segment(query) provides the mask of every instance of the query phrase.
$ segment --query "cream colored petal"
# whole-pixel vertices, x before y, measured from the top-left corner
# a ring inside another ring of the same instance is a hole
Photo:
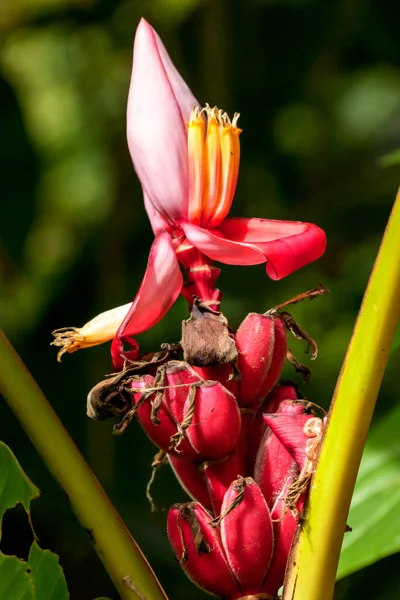
[[[57,329],[51,333],[55,338],[51,344],[60,348],[56,359],[60,362],[64,353],[72,353],[82,348],[86,348],[106,342],[113,338],[131,306],[131,302],[127,304],[107,311],[97,316],[84,325],[82,328],[68,327]]]

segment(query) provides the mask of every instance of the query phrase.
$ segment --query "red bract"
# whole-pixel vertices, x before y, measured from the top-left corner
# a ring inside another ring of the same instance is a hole
[[[260,446],[256,461],[255,477],[269,506],[274,525],[274,553],[268,573],[262,587],[263,591],[275,595],[283,582],[286,566],[294,534],[298,525],[297,519],[293,512],[301,513],[310,475],[314,466],[323,428],[322,420],[305,413],[303,404],[285,400],[280,403],[277,413],[263,415],[268,427]],[[295,491],[291,493],[296,482]]]
[[[231,484],[225,495],[221,511],[221,535],[224,549],[231,569],[239,582],[241,590],[246,593],[257,593],[260,589],[270,563],[273,551],[273,530],[270,512],[264,497],[258,485],[250,478],[239,478]]]
[[[236,344],[238,351],[238,367],[241,375],[238,399],[240,406],[250,406],[257,409],[260,403],[271,390],[276,383],[282,371],[286,357],[287,349],[287,338],[285,325],[277,315],[250,313],[240,325],[235,337]]]
[[[232,451],[236,444],[240,433],[240,413],[234,396],[218,382],[202,380],[187,363],[180,361],[171,361],[164,366],[159,368],[156,377],[145,376],[138,380],[133,380],[131,386],[134,391],[134,401],[137,407],[136,413],[141,424],[152,441],[163,450],[174,454],[185,460],[200,462],[207,460],[215,460],[224,458]]]
[[[256,481],[259,485],[267,501],[268,505],[272,507],[286,485],[289,479],[291,482],[299,473],[299,466],[287,447],[277,435],[273,429],[268,427],[260,444],[256,460],[254,475]],[[271,421],[278,422],[280,417],[287,418],[298,417],[303,419],[303,423],[309,419],[310,415],[304,415],[304,404],[284,400],[280,404],[276,413],[264,417],[268,426]],[[302,443],[305,447],[306,442]]]
[[[212,518],[208,512],[198,503],[191,503],[184,505],[176,505],[171,508],[168,514],[168,534],[171,546],[178,561],[190,579],[197,585],[212,594],[224,598],[234,597],[238,590],[238,584],[228,564],[223,547],[219,529],[211,526],[210,522]]]
[[[186,573],[199,587],[226,600],[236,600],[245,596],[258,598],[258,594],[269,594],[272,600],[282,584],[284,570],[296,524],[295,520],[284,508],[274,509],[272,515],[258,485],[250,478],[239,477],[231,483],[224,497],[221,514],[218,518],[213,519],[198,502],[174,506],[168,513],[168,534],[173,551]],[[272,518],[281,519],[278,526],[272,523]]]
[[[144,204],[155,235],[143,281],[132,304],[104,313],[81,328],[67,328],[53,332],[56,338],[53,343],[61,348],[58,356],[113,339],[112,356],[115,368],[122,369],[125,354],[123,344],[137,346],[132,337],[150,328],[164,316],[182,291],[191,304],[191,294],[200,294],[202,300],[217,308],[221,296],[215,285],[218,273],[211,261],[237,265],[251,265],[266,263],[267,274],[274,279],[280,279],[322,256],[327,242],[324,232],[316,225],[294,221],[279,221],[254,218],[229,218],[228,214],[233,200],[239,171],[240,151],[238,113],[231,120],[224,111],[206,106],[202,108],[174,66],[158,35],[143,18],[137,29],[134,46],[134,56],[127,111],[127,139],[134,166],[143,188]],[[188,273],[188,282],[184,287],[179,262]]]
[[[273,522],[274,540],[274,551],[268,572],[261,589],[275,597],[277,592],[283,583],[288,559],[294,535],[298,526],[298,520],[288,508],[286,502],[286,494],[289,488],[289,484],[282,490],[271,511],[271,518]],[[303,505],[298,503],[297,507],[300,511]]]
[[[259,450],[261,442],[265,433],[267,426],[263,416],[263,412],[268,413],[273,413],[277,412],[282,401],[286,400],[295,401],[298,399],[298,392],[295,386],[291,383],[283,383],[275,386],[272,391],[268,394],[258,410],[252,418],[251,425],[248,430],[246,453],[247,455],[247,473],[254,474],[255,463],[257,454]],[[242,422],[244,416],[242,414]]]

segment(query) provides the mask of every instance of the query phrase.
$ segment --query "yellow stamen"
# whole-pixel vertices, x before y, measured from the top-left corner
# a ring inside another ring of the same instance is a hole
[[[193,109],[188,127],[189,183],[189,200],[188,217],[190,222],[210,227],[217,227],[228,214],[234,195],[238,176],[240,156],[240,148],[239,135],[241,131],[236,125],[240,114],[236,112],[231,123],[227,114],[216,107],[212,108],[207,104],[203,110],[198,107]],[[208,118],[205,122],[203,114]]]
[[[218,203],[220,184],[221,153],[220,148],[220,126],[216,117],[213,115],[208,117],[206,138],[205,142],[206,148],[206,156],[204,174],[205,184],[204,186],[202,220],[203,224],[208,221]]]
[[[100,344],[113,339],[117,331],[132,304],[130,303],[102,313],[87,323],[81,328],[69,327],[58,329],[52,332],[55,338],[51,345],[57,346],[61,348],[57,355],[57,359],[60,363],[64,353],[72,353],[82,348],[86,348]]]
[[[226,125],[221,132],[221,180],[219,201],[215,209],[209,222],[209,226],[217,226],[227,215],[231,206],[236,188],[239,170],[240,152],[240,148],[239,135],[241,130],[233,127],[233,125]]]
[[[188,214],[189,220],[196,224],[200,224],[201,220],[202,204],[204,181],[204,148],[205,122],[199,107],[195,107],[192,112],[188,126],[188,147],[189,169],[189,191]]]

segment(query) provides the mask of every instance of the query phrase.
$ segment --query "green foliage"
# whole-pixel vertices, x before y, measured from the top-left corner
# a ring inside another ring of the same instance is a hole
[[[59,564],[58,558],[55,554],[48,550],[42,550],[37,544],[35,540],[30,550],[28,561],[28,566],[31,570],[31,577],[35,593],[34,597],[40,600],[67,600],[69,596],[63,571]]]
[[[0,600],[68,600],[69,595],[63,571],[59,564],[57,556],[48,550],[42,550],[35,540],[32,545],[26,562],[14,556],[7,556],[0,552]],[[4,443],[0,442],[0,523],[6,510],[15,507],[19,502],[24,507],[30,520],[30,502],[39,495],[39,491],[23,471],[13,453]]]
[[[343,544],[338,573],[339,579],[378,560],[393,553],[400,551],[400,513],[399,509],[400,501],[400,447],[398,442],[400,426],[400,406],[397,406],[373,429],[366,445],[351,506],[348,522],[353,531],[346,533]]]
[[[23,471],[16,458],[12,452],[4,443],[0,442],[0,480],[1,484],[0,491],[0,522],[6,510],[14,507],[21,502],[29,516],[30,502],[39,495],[39,490],[28,478]]]
[[[27,564],[23,561],[14,556],[6,556],[0,553],[0,598],[3,600],[35,600],[31,577],[27,571]]]

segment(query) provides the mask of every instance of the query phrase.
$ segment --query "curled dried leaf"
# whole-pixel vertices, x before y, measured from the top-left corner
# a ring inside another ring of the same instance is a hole
[[[229,334],[228,323],[223,314],[212,309],[197,298],[195,298],[191,311],[190,318],[182,323],[182,338],[181,343],[184,353],[184,359],[187,363],[197,366],[218,365],[235,363],[238,357],[236,346],[234,341]]]

